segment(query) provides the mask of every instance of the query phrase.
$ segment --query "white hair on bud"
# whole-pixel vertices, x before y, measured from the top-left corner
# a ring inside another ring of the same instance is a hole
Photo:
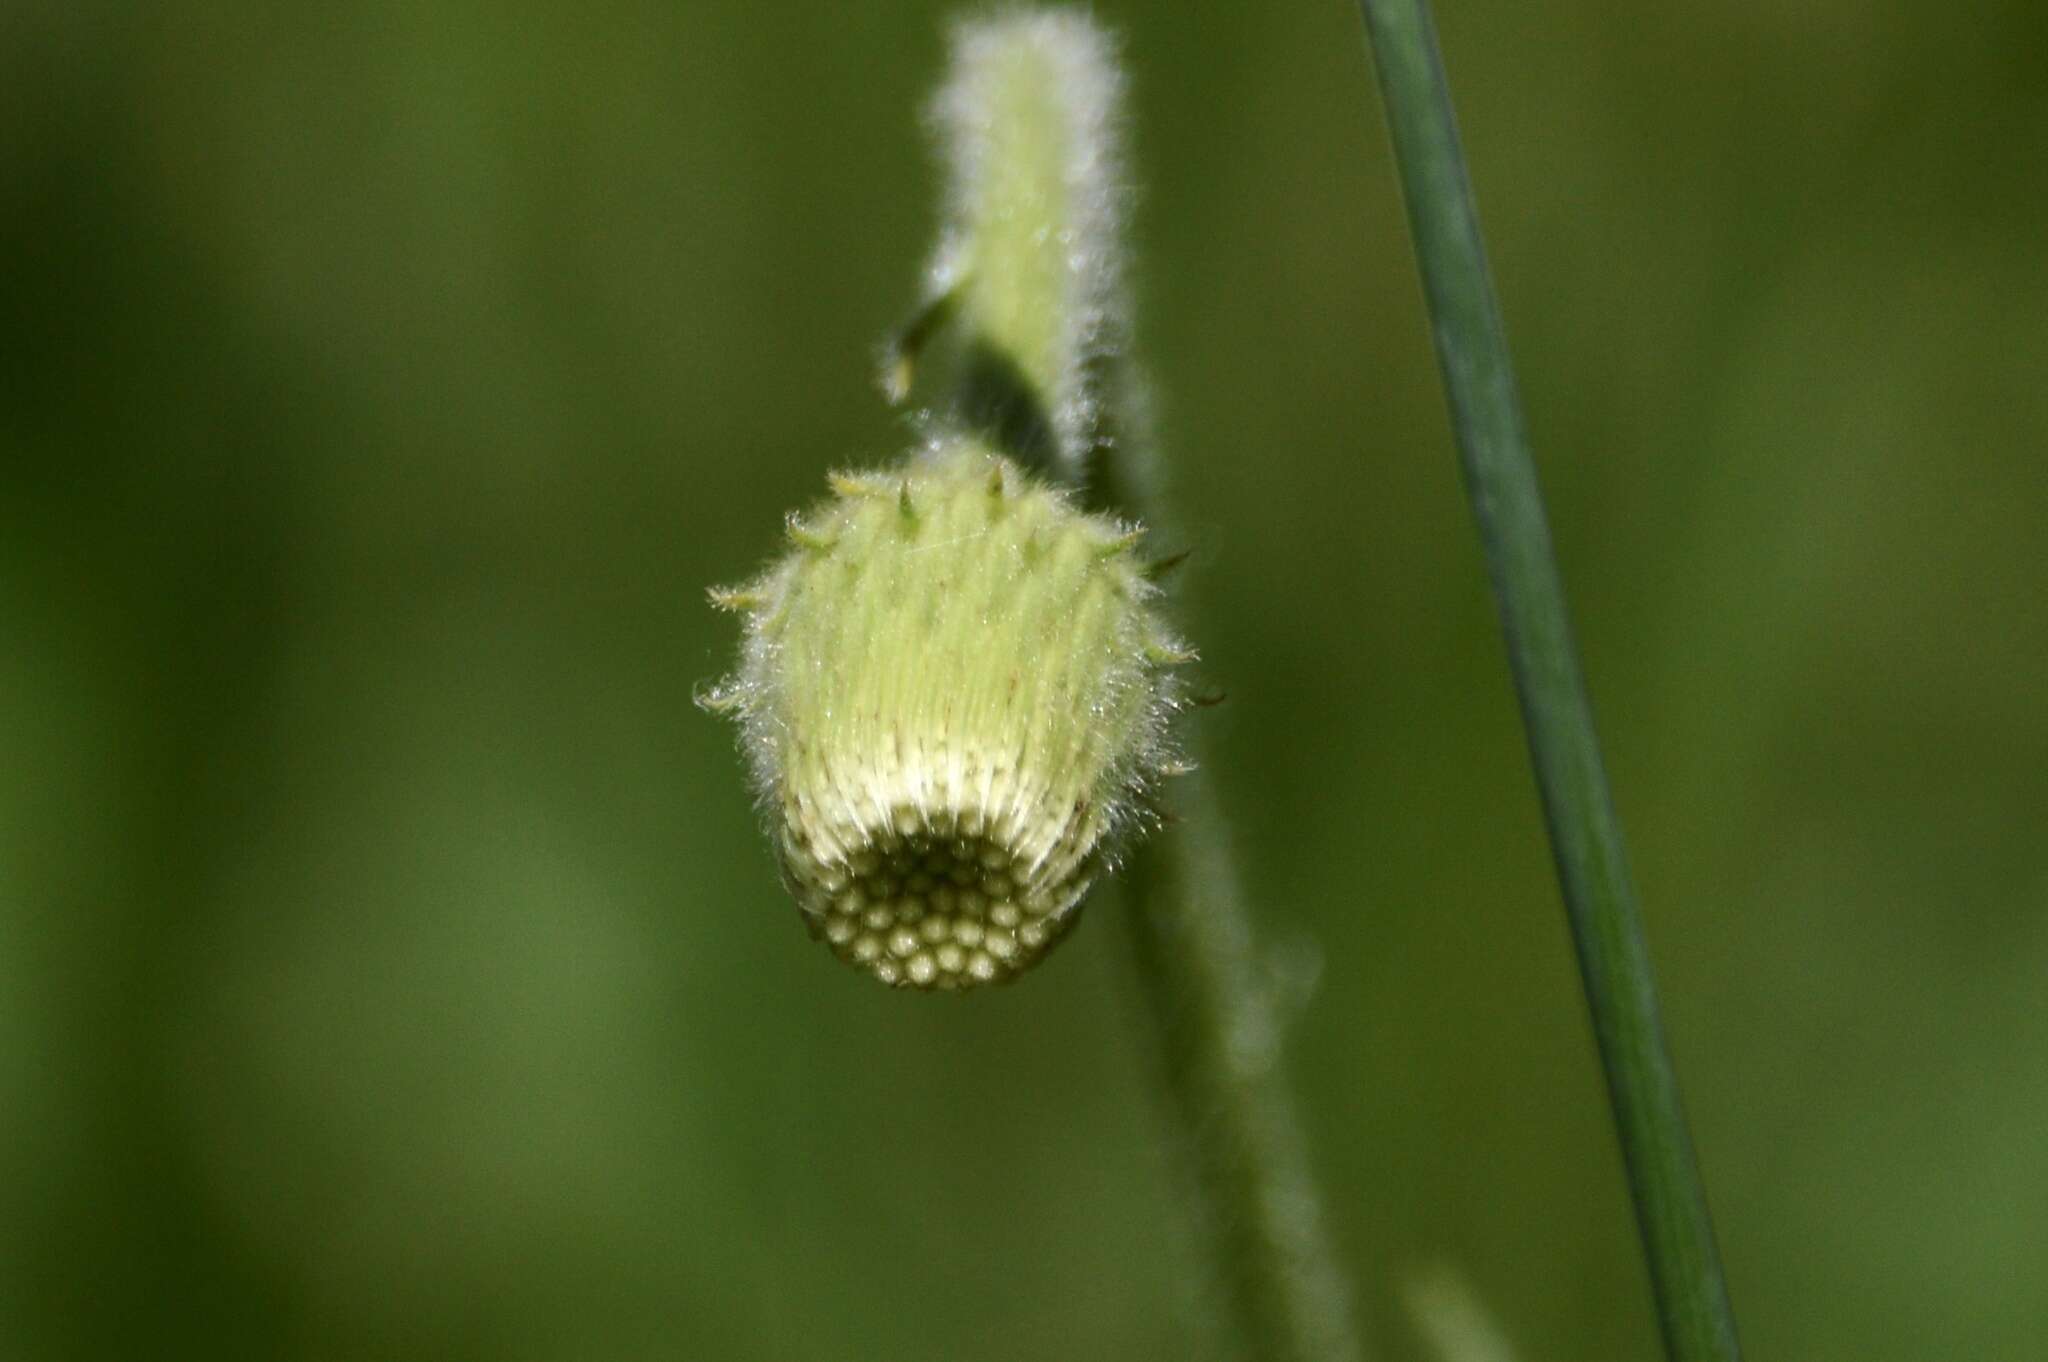
[[[739,674],[697,697],[702,706],[737,719],[772,838],[805,922],[843,958],[893,986],[963,988],[1011,977],[1034,962],[1070,928],[1091,886],[1114,869],[1119,849],[1157,824],[1158,785],[1181,769],[1169,731],[1182,691],[1171,672],[1195,656],[1169,632],[1139,551],[1141,529],[1077,507],[1069,496],[970,437],[954,437],[878,474],[834,474],[828,502],[792,520],[786,556],[753,583],[712,593],[714,603],[747,619]]]
[[[961,22],[954,30],[950,74],[930,110],[947,169],[946,221],[928,280],[934,297],[954,295],[969,333],[995,342],[1041,390],[1060,462],[1077,479],[1087,474],[1083,462],[1102,437],[1105,415],[1119,395],[1102,391],[1105,362],[1128,347],[1129,317],[1121,239],[1129,194],[1122,144],[1124,81],[1111,37],[1089,17],[1077,10],[1021,9]]]

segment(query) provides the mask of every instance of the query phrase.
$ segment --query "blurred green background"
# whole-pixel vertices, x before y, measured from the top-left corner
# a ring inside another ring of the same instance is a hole
[[[688,703],[733,651],[701,590],[751,572],[828,465],[885,460],[905,439],[871,387],[873,344],[905,311],[929,242],[932,175],[917,111],[940,67],[944,7],[350,0],[314,5],[7,0],[0,25],[0,1357],[1156,1359],[1201,1355],[1179,1194],[1112,898],[1020,986],[962,999],[888,994],[806,941],[755,828],[729,732]],[[1916,0],[1446,5],[1444,42],[1746,1342],[1757,1359],[2038,1358],[2048,1312],[2048,18],[2037,4]],[[1356,13],[1332,4],[1097,6],[1125,35],[1135,88],[1140,314],[1188,544],[1187,623],[1229,704],[1201,715],[1265,933],[1293,975],[1319,970],[1290,1057],[1342,1240],[1383,1357],[1424,1358],[1400,1284],[1437,1263],[1469,1282],[1529,1360],[1648,1358],[1656,1336],[1489,602],[1461,497]]]

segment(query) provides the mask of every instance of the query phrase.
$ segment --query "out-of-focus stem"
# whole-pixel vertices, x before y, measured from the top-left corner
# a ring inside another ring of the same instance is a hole
[[[1283,1032],[1238,883],[1223,812],[1207,777],[1198,772],[1176,785],[1174,803],[1182,821],[1137,851],[1126,873],[1128,918],[1146,1003],[1159,1031],[1162,1071],[1187,1136],[1204,1221],[1243,1352],[1273,1362],[1352,1362],[1362,1357],[1348,1286],[1329,1238],[1322,1203],[1281,1061]]]

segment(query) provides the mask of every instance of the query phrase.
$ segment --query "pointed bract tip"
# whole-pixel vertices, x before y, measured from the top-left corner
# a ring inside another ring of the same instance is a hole
[[[742,692],[730,682],[711,683],[701,683],[693,690],[692,699],[698,707],[715,714],[726,714],[741,708]]]
[[[1144,649],[1147,660],[1156,666],[1168,667],[1184,665],[1196,661],[1199,657],[1195,650],[1169,639],[1153,639],[1147,641]]]
[[[832,491],[844,498],[860,498],[876,495],[880,489],[872,477],[852,472],[832,472],[827,475],[827,482]]]
[[[710,604],[715,608],[730,612],[737,612],[757,610],[766,604],[766,597],[756,590],[748,587],[713,587],[708,589],[707,594]]]
[[[1128,529],[1099,543],[1096,550],[1100,557],[1107,558],[1114,557],[1128,552],[1136,547],[1144,538],[1146,530],[1141,526]]]
[[[805,523],[797,512],[791,512],[787,518],[785,528],[787,537],[795,545],[814,552],[828,551],[837,544],[837,533],[817,529]]]
[[[1181,550],[1161,558],[1152,560],[1144,565],[1141,571],[1146,578],[1155,582],[1162,580],[1187,561],[1192,552],[1191,548]]]

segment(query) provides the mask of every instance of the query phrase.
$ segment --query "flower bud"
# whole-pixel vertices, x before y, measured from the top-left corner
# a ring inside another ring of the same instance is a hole
[[[1033,963],[1066,932],[1120,839],[1150,821],[1148,791],[1173,767],[1166,728],[1176,700],[1168,669],[1193,656],[1171,638],[1152,603],[1157,594],[1135,549],[1141,532],[1081,509],[971,438],[945,435],[894,471],[833,477],[833,497],[789,524],[790,552],[751,585],[713,593],[713,601],[747,615],[742,667],[704,702],[735,714],[787,881],[809,928],[842,958],[892,985],[947,989],[1006,979]]]

